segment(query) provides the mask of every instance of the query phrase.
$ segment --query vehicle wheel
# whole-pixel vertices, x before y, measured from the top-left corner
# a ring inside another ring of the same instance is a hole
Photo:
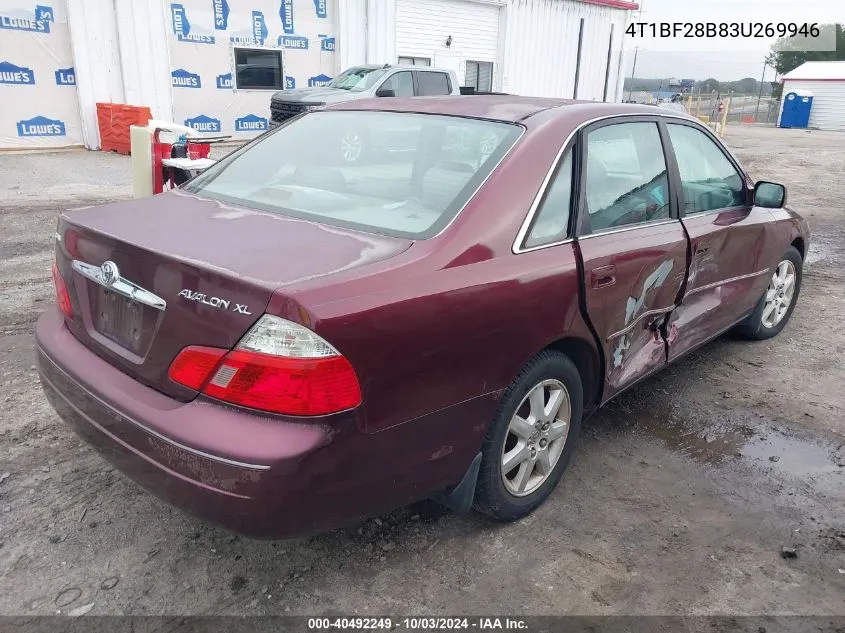
[[[751,339],[762,340],[770,338],[776,335],[783,329],[790,318],[798,298],[801,286],[803,262],[800,254],[794,247],[790,247],[773,271],[770,282],[765,293],[761,298],[755,310],[737,329],[739,333]]]
[[[475,508],[496,519],[507,521],[520,518],[530,513],[546,499],[558,483],[570,459],[580,428],[583,403],[582,383],[577,368],[567,356],[559,352],[545,351],[528,363],[504,394],[497,414],[485,437],[482,447],[482,459],[475,495]]]
[[[359,161],[364,155],[366,151],[366,137],[363,130],[351,129],[342,136],[340,144],[340,154],[344,163],[350,164]]]

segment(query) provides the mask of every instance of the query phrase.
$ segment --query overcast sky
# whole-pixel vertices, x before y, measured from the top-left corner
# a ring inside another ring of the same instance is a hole
[[[765,57],[775,39],[737,38],[635,38],[627,37],[627,76],[631,76],[635,46],[640,45],[636,66],[636,77],[667,77],[701,79],[713,77],[719,80],[735,80],[747,77],[760,78]],[[640,20],[645,23],[678,22],[716,22],[812,23],[845,22],[845,0],[639,0],[642,10]],[[769,67],[766,72],[766,80],[774,79],[774,71]]]

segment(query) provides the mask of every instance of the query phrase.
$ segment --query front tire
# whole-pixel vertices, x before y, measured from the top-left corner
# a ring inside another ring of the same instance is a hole
[[[544,351],[527,364],[503,395],[498,412],[485,437],[482,447],[482,459],[475,495],[475,509],[498,520],[511,521],[526,516],[543,503],[559,482],[568,464],[579,434],[583,407],[583,389],[579,372],[570,359],[560,352]]]
[[[763,340],[774,337],[785,327],[793,312],[799,295],[802,279],[803,261],[799,252],[791,245],[778,264],[774,267],[769,285],[754,311],[737,329],[740,334],[752,340]]]

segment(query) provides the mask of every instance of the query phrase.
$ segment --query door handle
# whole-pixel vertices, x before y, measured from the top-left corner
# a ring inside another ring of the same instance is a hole
[[[615,278],[616,268],[614,265],[605,266],[596,268],[591,271],[591,286],[596,289],[604,287],[610,286],[616,283],[616,276]]]

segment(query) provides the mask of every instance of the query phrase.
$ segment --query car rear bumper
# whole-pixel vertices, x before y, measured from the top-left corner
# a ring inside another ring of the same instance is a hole
[[[60,314],[53,307],[39,318],[36,330],[38,369],[46,396],[61,418],[114,465],[156,496],[193,514],[245,534],[267,537],[290,537],[323,530],[422,498],[459,480],[478,447],[474,439],[462,450],[431,455],[432,449],[420,442],[420,424],[410,423],[371,436],[357,431],[352,412],[306,422],[259,415],[200,397],[191,402],[182,403],[134,380],[86,348],[68,331]],[[434,441],[441,447],[443,438],[455,433],[454,416],[472,414],[464,402],[448,415],[434,414],[421,420]],[[472,408],[495,406],[495,400],[487,398],[475,400]]]

